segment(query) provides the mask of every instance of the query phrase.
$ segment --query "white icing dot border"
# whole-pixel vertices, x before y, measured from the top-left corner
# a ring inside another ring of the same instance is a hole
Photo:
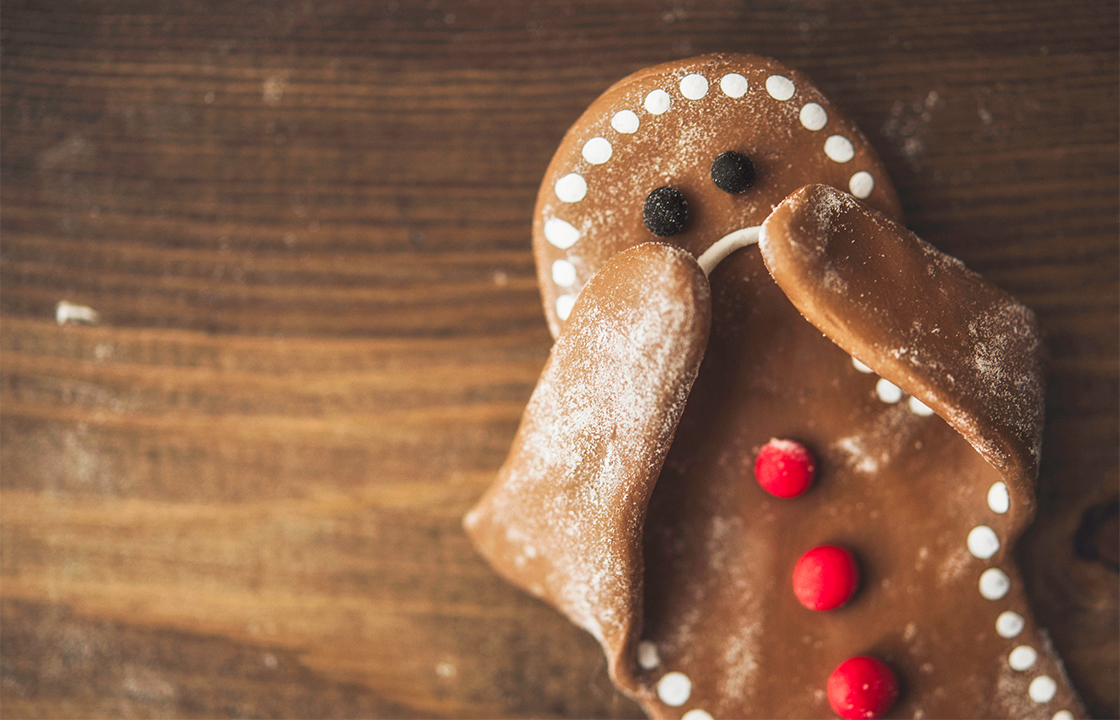
[[[1049,702],[1056,695],[1057,684],[1049,675],[1041,675],[1034,678],[1031,682],[1028,688],[1028,694],[1031,699],[1037,703],[1041,704]]]
[[[995,555],[1000,547],[1000,541],[994,530],[985,525],[977,525],[969,532],[966,542],[969,552],[978,559],[988,559]]]
[[[567,250],[579,240],[583,233],[559,217],[551,217],[544,225],[544,238],[561,250]],[[557,180],[554,192],[563,203],[574,204],[585,198],[589,190],[587,178],[581,172],[573,171]],[[605,165],[615,154],[615,144],[600,134],[584,143],[579,154],[591,166]],[[692,72],[682,76],[675,89],[688,101],[700,101],[711,92],[711,81],[701,73]],[[829,123],[829,114],[820,103],[806,102],[801,107],[799,119],[804,130],[817,133]],[[774,74],[767,76],[764,85],[767,96],[779,102],[789,101],[797,92],[797,87],[787,76]],[[673,109],[673,95],[663,87],[657,87],[645,94],[641,108],[652,115],[661,115]],[[850,139],[834,133],[824,143],[824,154],[836,162],[847,162],[856,156]],[[732,72],[719,76],[720,91],[734,101],[746,96],[752,86],[744,75]],[[623,109],[610,116],[609,127],[621,135],[634,134],[643,126],[642,120],[634,110]],[[859,170],[852,175],[848,184],[849,194],[862,199],[868,198],[875,187],[875,179],[867,170]],[[561,321],[566,320],[576,296],[562,296],[557,299],[556,311]],[[924,405],[911,399],[911,408],[917,415],[933,414]],[[561,272],[561,278],[569,278],[569,273]]]
[[[1025,626],[1025,619],[1017,613],[1010,610],[1002,612],[997,618],[996,623],[996,631],[999,636],[1008,639],[1014,638],[1020,634]]]
[[[909,409],[916,415],[920,417],[928,417],[933,415],[934,411],[915,397],[910,395],[908,402]]]
[[[692,685],[690,678],[683,673],[676,671],[666,673],[660,678],[657,684],[657,693],[662,702],[669,706],[678,707],[686,703],[691,695]]]
[[[562,201],[566,203],[575,203],[580,201],[586,196],[588,189],[587,181],[578,173],[572,172],[560,178],[555,185],[555,192],[557,197]]]
[[[562,321],[566,321],[570,315],[572,309],[575,303],[576,296],[571,294],[563,294],[557,298],[555,307],[557,315]]]
[[[578,203],[588,195],[589,185],[584,173],[572,171],[557,180],[554,187],[555,196],[566,204]],[[560,218],[552,217],[545,223],[545,237],[553,246],[566,251],[584,234]],[[712,80],[699,72],[688,72],[679,78],[675,90],[688,101],[698,101],[710,95]],[[596,136],[585,142],[581,149],[582,159],[591,166],[607,164],[614,155],[614,144],[606,137]],[[828,111],[819,103],[810,101],[801,105],[798,117],[803,130],[816,133],[828,125],[829,119]],[[797,95],[797,87],[791,78],[771,73],[764,81],[765,94],[777,102],[785,102]],[[665,87],[658,87],[646,94],[642,101],[642,109],[654,117],[664,114],[673,108],[673,95]],[[745,76],[736,72],[726,72],[720,76],[718,84],[724,96],[736,100],[746,97],[752,86]],[[832,135],[826,139],[823,149],[826,156],[838,163],[849,162],[855,155],[853,143],[844,135]],[[614,112],[609,121],[610,128],[621,135],[633,135],[644,125],[638,114],[630,108]],[[869,197],[875,186],[874,178],[868,171],[857,171],[849,178],[849,192],[860,200]],[[575,297],[560,296],[556,303],[557,314],[561,321],[565,321]],[[933,414],[925,406],[911,399],[911,409],[918,415]]]
[[[655,643],[647,640],[639,641],[637,649],[637,661],[640,667],[646,670],[653,670],[660,666],[660,658],[658,649]]]
[[[768,93],[773,99],[784,102],[792,98],[796,91],[794,83],[787,77],[775,74],[768,77],[765,82],[765,86]]]
[[[981,524],[972,528],[966,539],[966,546],[971,554],[978,559],[986,560],[995,556],[1001,548],[1001,540],[991,527]],[[1005,571],[997,567],[989,567],[981,573],[978,584],[979,595],[988,600],[997,601],[1007,596],[1011,588],[1011,580]],[[1017,644],[1007,653],[1005,662],[1012,671],[1026,673],[1037,666],[1039,658],[1039,652],[1029,644]],[[1027,688],[1027,697],[1036,704],[1043,705],[1050,702],[1057,693],[1058,684],[1050,675],[1040,674],[1032,678]],[[994,626],[997,635],[1006,640],[1012,640],[1022,633],[1026,625],[1025,617],[1012,610],[1004,610],[997,616]],[[1006,482],[996,481],[988,490],[985,500],[990,511],[997,515],[1006,514],[1010,508],[1010,495]],[[1053,713],[1052,720],[1072,720],[1073,714],[1064,708]]]
[[[998,568],[992,567],[984,571],[980,576],[978,584],[980,595],[986,599],[994,601],[999,600],[1006,596],[1010,590],[1011,584],[1010,579],[1004,571]]]
[[[853,159],[855,153],[853,144],[849,139],[841,135],[837,134],[828,137],[824,144],[824,151],[827,157],[837,163],[846,163]]]
[[[672,104],[670,95],[664,89],[655,89],[648,94],[643,102],[643,106],[647,112],[653,115],[659,115],[663,114],[669,110]]]
[[[819,103],[811,102],[802,106],[799,115],[799,119],[802,125],[807,129],[811,131],[818,131],[824,128],[828,121],[828,113]]]
[[[1035,663],[1038,657],[1038,653],[1033,647],[1026,645],[1019,645],[1012,650],[1008,656],[1008,664],[1013,670],[1021,672],[1030,669]]]
[[[866,199],[873,192],[875,185],[874,178],[868,171],[858,171],[852,175],[849,181],[849,190],[852,195],[859,199]]]
[[[998,514],[1004,514],[1008,512],[1010,507],[1010,498],[1007,484],[999,480],[991,486],[987,495],[987,504],[992,511]]]
[[[714,720],[711,714],[702,709],[696,708],[686,712],[683,716],[681,720]]]
[[[622,134],[631,134],[636,133],[640,126],[640,120],[636,113],[629,109],[625,109],[616,113],[611,120],[611,125],[613,129]]]
[[[988,560],[996,556],[1003,544],[993,528],[979,523],[970,530],[964,542],[969,554],[979,560]],[[1011,579],[1005,571],[997,567],[989,567],[981,573],[977,587],[981,597],[994,602],[1002,600],[1010,593]],[[1038,664],[1038,651],[1029,645],[1019,644],[1010,649],[1004,661],[1015,672],[1027,672]],[[1025,628],[1026,622],[1023,616],[1013,610],[1003,610],[995,620],[994,629],[999,637],[1010,640],[1020,635]],[[988,509],[997,516],[1008,513],[1011,505],[1010,492],[1005,481],[997,481],[990,486],[985,498]],[[1031,680],[1027,694],[1034,703],[1045,704],[1057,694],[1057,682],[1048,675],[1038,675]],[[877,378],[874,394],[885,404],[897,404],[904,395],[898,387],[883,378]],[[934,414],[930,408],[913,396],[909,396],[908,403],[910,411],[920,417],[928,417]],[[853,368],[860,373],[874,375],[874,370],[853,356],[851,360]],[[1053,716],[1058,720],[1071,720],[1072,714],[1067,710],[1060,710]]]
[[[884,378],[880,378],[877,382],[876,387],[876,394],[882,402],[889,404],[896,404],[902,399],[903,393],[899,387]]]
[[[554,283],[562,287],[567,288],[571,287],[577,282],[578,276],[575,266],[569,261],[565,259],[558,259],[551,265],[551,276]]]
[[[686,98],[693,101],[699,100],[703,98],[707,95],[709,88],[709,83],[706,77],[696,73],[685,76],[679,83],[679,89],[682,95]]]
[[[580,231],[569,223],[561,219],[553,217],[546,220],[543,230],[546,239],[554,246],[565,251],[573,245],[580,239],[581,235]]]
[[[720,79],[720,88],[725,95],[733,99],[738,99],[744,96],[749,89],[749,81],[742,75],[738,73],[727,73]]]
[[[897,386],[884,378],[877,377],[875,388],[875,393],[879,400],[886,404],[899,404],[903,398],[907,398],[907,406],[914,415],[925,418],[934,415],[934,411],[922,402],[912,395],[908,396]],[[874,375],[874,370],[853,356],[851,356],[852,366],[862,374]]]
[[[601,136],[597,136],[587,141],[582,148],[582,157],[589,163],[593,165],[598,165],[606,163],[611,157],[613,153],[613,147],[610,142]]]
[[[660,676],[655,685],[656,695],[661,702],[671,707],[680,707],[686,704],[692,696],[693,685],[691,680],[685,673],[678,671],[669,671]],[[636,659],[638,666],[647,671],[653,671],[662,666],[658,647],[652,640],[640,640],[636,647]],[[692,708],[683,714],[681,720],[713,720],[712,715],[702,708]]]

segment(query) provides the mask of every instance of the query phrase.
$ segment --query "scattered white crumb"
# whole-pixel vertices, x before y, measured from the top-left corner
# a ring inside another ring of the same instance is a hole
[[[91,308],[86,306],[78,305],[62,300],[56,305],[55,318],[58,325],[64,325],[70,322],[93,324],[99,322],[99,313]]]
[[[283,95],[284,89],[287,83],[287,77],[283,75],[274,75],[267,78],[262,85],[262,98],[265,103],[272,106],[278,105]]]

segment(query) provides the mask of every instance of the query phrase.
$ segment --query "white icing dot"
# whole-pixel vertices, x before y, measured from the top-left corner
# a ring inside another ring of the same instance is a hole
[[[927,406],[915,397],[911,396],[908,401],[911,412],[921,417],[927,417],[933,415],[933,410]]]
[[[871,368],[857,359],[853,355],[852,359],[852,363],[855,369],[862,373],[869,374],[873,372]]]
[[[884,378],[880,378],[876,386],[876,392],[879,398],[884,402],[892,404],[899,402],[902,396],[902,390],[895,385]]]
[[[644,102],[645,109],[652,114],[657,115],[662,114],[668,110],[671,104],[671,99],[668,93],[661,89],[656,89],[648,94]]]
[[[1052,720],[1074,720],[1074,715],[1070,711],[1066,710],[1061,710],[1056,713],[1052,716]]]
[[[686,675],[680,672],[669,672],[660,679],[657,685],[657,692],[660,699],[668,705],[676,707],[684,704],[691,695],[691,681]]]
[[[1031,699],[1037,703],[1045,703],[1050,701],[1055,695],[1057,688],[1056,682],[1050,677],[1045,675],[1041,675],[1033,679],[1028,688],[1028,693]]]
[[[974,556],[980,559],[986,559],[990,558],[999,550],[1000,544],[999,540],[995,532],[988,526],[981,525],[973,528],[969,533],[967,539],[967,546],[970,553]]]
[[[712,716],[707,712],[701,709],[694,709],[687,712],[682,716],[682,720],[713,720]]]
[[[587,184],[584,178],[575,172],[564,176],[558,180],[555,186],[555,191],[558,198],[565,202],[572,203],[577,202],[583,199],[587,192]]]
[[[997,568],[990,568],[980,575],[979,586],[980,593],[985,599],[992,600],[998,600],[1004,597],[1010,591],[1010,580],[1006,573]]]
[[[987,500],[990,509],[997,514],[1005,514],[1009,509],[1010,501],[1009,492],[1007,486],[1004,482],[1000,481],[993,484],[988,491]]]
[[[707,93],[710,85],[704,76],[697,74],[691,74],[684,77],[681,81],[679,87],[683,96],[690,100],[698,100],[704,97]]]
[[[557,218],[551,218],[545,222],[544,229],[544,234],[546,238],[551,244],[560,249],[568,249],[578,241],[580,237],[579,230],[564,220]]]
[[[746,78],[740,74],[736,73],[727,73],[721,80],[720,85],[724,94],[732,98],[740,98],[745,95],[748,89],[748,82]]]
[[[999,635],[1004,638],[1012,638],[1018,635],[1023,629],[1025,625],[1025,621],[1023,617],[1016,612],[1008,610],[1001,613],[998,617],[996,623],[996,630]]]
[[[800,120],[803,126],[812,131],[817,131],[823,128],[827,124],[828,118],[827,113],[823,107],[816,103],[807,103],[800,109]]]
[[[660,665],[660,660],[658,651],[656,645],[652,642],[647,640],[639,642],[637,650],[637,658],[639,666],[647,670],[652,670]]]
[[[854,156],[854,148],[850,140],[843,136],[839,135],[831,135],[826,141],[824,147],[824,151],[827,156],[834,161],[840,163],[844,163],[850,161]]]
[[[555,261],[551,268],[552,279],[558,285],[564,287],[569,287],[576,283],[577,276],[576,269],[572,263],[567,260],[561,259]]]
[[[556,302],[556,312],[560,320],[567,320],[574,305],[576,299],[574,295],[561,295]]]
[[[766,88],[769,94],[774,98],[778,100],[783,101],[790,99],[793,95],[795,91],[795,87],[791,80],[783,76],[777,75],[772,75],[766,79]]]
[[[584,146],[582,150],[582,154],[585,160],[590,163],[596,165],[602,164],[608,161],[612,155],[613,149],[609,141],[601,137],[595,137],[588,141]]]
[[[615,114],[611,121],[612,127],[617,131],[624,134],[631,134],[637,131],[640,123],[637,114],[630,110],[622,110]]]
[[[859,171],[852,175],[849,182],[849,189],[852,195],[860,199],[864,199],[870,196],[874,188],[874,179],[871,174],[865,171]]]
[[[1009,666],[1016,671],[1024,671],[1032,667],[1035,663],[1037,659],[1037,653],[1032,647],[1025,645],[1020,645],[1012,650],[1008,657]]]

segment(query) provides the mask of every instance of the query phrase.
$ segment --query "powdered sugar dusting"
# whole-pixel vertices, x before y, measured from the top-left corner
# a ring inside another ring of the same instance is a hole
[[[544,577],[543,589],[570,618],[606,645],[622,638],[636,598],[639,570],[631,549],[641,530],[641,515],[698,367],[699,353],[686,345],[705,321],[693,304],[684,300],[693,294],[690,278],[679,258],[680,251],[661,246],[620,256],[616,269],[605,268],[585,288],[566,331],[559,339],[528,406],[515,445],[495,487],[481,506],[493,528],[482,540],[499,563]],[[545,514],[538,511],[541,502],[550,508]]]
[[[885,401],[900,401],[903,391],[914,392],[933,405],[996,468],[1007,468],[1024,447],[1037,465],[1041,437],[1043,398],[1039,335],[1032,311],[984,282],[957,259],[944,254],[881,217],[864,212],[852,196],[830,189],[817,189],[790,200],[793,226],[799,227],[773,246],[765,223],[759,245],[771,271],[797,273],[788,266],[810,268],[818,285],[803,291],[802,310],[823,316],[848,315],[862,320],[836,321],[838,341],[854,352],[860,343],[877,342],[868,360],[891,381]],[[868,255],[881,265],[888,282],[883,288],[867,287],[855,294],[844,279],[860,277],[868,271],[844,266],[853,258],[832,242],[849,242],[855,229],[877,248]],[[892,271],[900,277],[924,274],[926,296],[916,302],[905,294],[914,290],[909,282],[891,286]],[[928,342],[937,335],[952,342]],[[778,248],[788,249],[785,261]],[[883,330],[869,330],[869,324]]]
[[[810,220],[815,232],[805,233],[792,233],[787,237],[789,250],[802,257],[802,263],[810,263],[822,269],[824,274],[818,280],[830,293],[842,295],[847,293],[848,285],[832,263],[824,260],[828,246],[827,239],[837,232],[842,216],[857,203],[852,197],[844,193],[837,192],[813,193],[813,202],[801,204],[812,214]],[[774,267],[779,261],[770,242],[764,225],[759,240],[760,250],[768,267]]]
[[[969,570],[972,564],[972,557],[966,548],[962,546],[956,549],[938,565],[937,575],[939,584],[943,586],[951,584]]]
[[[1009,362],[1013,358],[1035,359],[1039,354],[1039,341],[1033,312],[1006,296],[1002,303],[988,313],[982,314],[969,324],[968,331],[973,343],[972,363],[978,375],[977,389],[981,394],[983,406],[998,414],[997,420],[1011,428],[1031,448],[1037,460],[1041,443],[1043,392],[1037,365],[1030,361],[1025,367],[1019,362]]]
[[[744,623],[737,633],[730,636],[726,639],[724,658],[725,673],[720,681],[721,696],[727,701],[734,700],[731,706],[742,705],[742,701],[752,696],[754,692],[754,684],[758,677],[759,664],[757,659],[759,650],[759,635],[761,631],[761,622],[757,621]]]
[[[841,452],[847,458],[847,464],[858,472],[868,474],[877,472],[880,466],[880,459],[869,454],[865,448],[866,440],[859,435],[843,438],[835,442],[832,447]]]
[[[831,443],[830,449],[846,466],[859,473],[873,475],[891,463],[904,448],[910,445],[912,436],[920,427],[912,414],[900,406],[885,406],[883,412],[879,413],[867,427],[862,428],[855,434],[841,438]]]
[[[1020,718],[1032,717],[1034,710],[1033,703],[1024,689],[1024,682],[1021,674],[1013,669],[1006,663],[1000,663],[1000,668],[995,690],[994,703],[1002,709],[1005,717]]]

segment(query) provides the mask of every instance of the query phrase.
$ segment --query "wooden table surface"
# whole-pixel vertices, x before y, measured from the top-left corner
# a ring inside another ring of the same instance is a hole
[[[545,606],[503,583],[471,550],[459,522],[500,465],[550,346],[536,287],[528,233],[537,184],[566,127],[612,81],[649,64],[718,50],[770,55],[807,73],[870,136],[898,184],[911,228],[1035,308],[1048,335],[1052,362],[1039,519],[1020,547],[1033,602],[1095,714],[1117,716],[1117,573],[1074,540],[1113,507],[1118,487],[1118,137],[1117,8],[1114,0],[971,0],[956,2],[648,2],[370,2],[299,0],[280,2],[8,1],[2,12],[2,196],[0,252],[0,470],[0,712],[6,717],[641,717],[636,707],[613,691],[595,641]]]

